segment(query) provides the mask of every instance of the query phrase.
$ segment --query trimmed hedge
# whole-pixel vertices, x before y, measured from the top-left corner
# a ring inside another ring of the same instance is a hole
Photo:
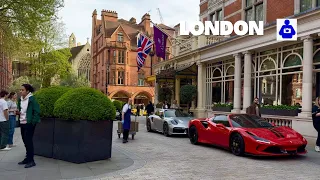
[[[117,111],[121,112],[122,108],[125,103],[121,101],[115,100],[114,99],[113,104],[115,107]]]
[[[54,114],[55,116],[64,120],[88,120],[92,121],[109,120],[114,120],[116,115],[116,109],[110,99],[101,92],[95,89],[86,87],[80,87],[82,88],[77,88],[69,91],[63,95],[56,102],[54,106]]]
[[[54,105],[55,103],[62,95],[72,89],[68,87],[56,86],[55,86],[53,87],[45,88],[41,89],[34,94],[36,95],[34,95],[38,102],[40,106],[41,111],[40,112],[40,116],[43,117],[54,117],[53,111],[54,109]]]

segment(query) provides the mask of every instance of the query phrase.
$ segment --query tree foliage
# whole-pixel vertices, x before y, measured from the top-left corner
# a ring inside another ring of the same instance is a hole
[[[170,101],[172,96],[172,90],[170,88],[164,87],[165,88],[160,88],[159,91],[159,96],[158,94],[159,101],[163,102],[166,101]]]
[[[76,88],[81,87],[90,87],[90,82],[83,76],[79,76],[79,77],[72,73],[71,73],[69,74],[65,77],[66,78],[61,79],[60,84],[62,86],[72,87]]]
[[[14,51],[15,48],[20,46],[16,46],[18,41],[15,40],[19,39],[27,39],[29,40],[37,37],[43,28],[45,23],[49,22],[53,20],[57,19],[56,14],[60,8],[64,6],[64,0],[2,0],[0,3],[0,33],[3,34],[3,39],[4,45],[6,52],[10,51]]]
[[[197,93],[197,87],[193,85],[186,85],[182,86],[180,90],[180,94],[181,102],[185,102],[187,104],[191,103],[196,97]]]
[[[9,91],[14,92],[19,92],[22,84],[31,84],[34,88],[35,90],[39,90],[41,86],[41,82],[38,80],[32,77],[24,76],[22,76],[18,78],[13,81],[9,87]]]
[[[71,71],[71,65],[69,62],[69,58],[71,57],[71,53],[69,47],[65,49],[56,50],[43,54],[41,57],[39,62],[39,69],[42,79],[42,86],[44,87],[48,87],[50,86],[53,79],[53,77],[64,78],[68,76],[68,72]]]

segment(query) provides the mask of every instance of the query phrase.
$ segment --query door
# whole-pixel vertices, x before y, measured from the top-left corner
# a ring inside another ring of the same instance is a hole
[[[211,131],[214,143],[220,146],[227,147],[229,147],[229,140],[230,124],[228,120],[228,116],[224,115],[220,115],[222,116],[216,116],[213,120]],[[224,126],[219,126],[222,124]]]
[[[159,120],[160,120],[160,110],[156,110],[155,115],[154,114],[152,121],[151,119],[152,123],[152,129],[158,131],[159,131],[159,130],[157,125]]]

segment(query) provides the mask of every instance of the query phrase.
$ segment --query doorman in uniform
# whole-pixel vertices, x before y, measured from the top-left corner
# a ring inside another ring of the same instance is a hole
[[[128,138],[130,129],[131,121],[131,109],[132,99],[130,99],[129,98],[128,103],[127,103],[123,106],[122,113],[123,132],[123,143],[127,143],[128,142]]]

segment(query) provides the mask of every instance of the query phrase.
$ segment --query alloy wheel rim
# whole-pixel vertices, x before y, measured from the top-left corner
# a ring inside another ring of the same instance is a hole
[[[240,152],[240,141],[239,137],[235,137],[234,139],[233,137],[232,144],[232,152],[235,154],[239,154]]]
[[[194,130],[192,130],[190,134],[191,140],[193,143],[196,141],[196,134]]]
[[[151,126],[150,122],[147,122],[147,130],[151,130]]]
[[[164,125],[163,130],[164,135],[167,135],[168,134],[167,129],[167,125]]]

